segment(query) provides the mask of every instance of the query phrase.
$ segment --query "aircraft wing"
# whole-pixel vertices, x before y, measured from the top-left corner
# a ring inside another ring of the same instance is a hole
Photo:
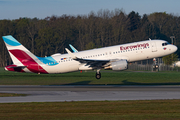
[[[91,66],[92,67],[101,67],[111,61],[109,60],[104,60],[90,59],[84,59],[76,57],[75,55],[66,48],[65,49],[71,57],[72,59],[80,62],[81,63],[86,63],[86,64]]]
[[[92,67],[98,67],[96,66],[100,67],[104,65],[109,62],[111,61],[109,60],[103,60],[91,59],[87,59],[75,58],[77,59],[73,59],[80,62],[81,63],[86,63],[86,64],[91,66]]]

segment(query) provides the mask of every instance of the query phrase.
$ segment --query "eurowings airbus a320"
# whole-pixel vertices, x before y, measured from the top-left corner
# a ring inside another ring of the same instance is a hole
[[[10,35],[2,37],[4,41],[9,53],[11,58],[12,58],[13,64],[5,67],[5,70],[10,71],[36,73],[40,74],[41,73],[49,74],[54,73],[64,73],[76,71],[91,70],[97,70],[96,74],[96,78],[99,79],[101,78],[101,74],[100,71],[101,69],[124,70],[128,68],[128,62],[138,61],[165,56],[173,53],[177,51],[177,47],[174,45],[170,44],[166,41],[162,40],[153,40],[149,39],[149,40],[131,43],[106,47],[96,49],[81,51],[74,50],[77,51],[72,53],[72,52],[66,48],[67,54],[62,54],[58,53],[50,56],[48,57],[38,57],[33,54],[22,45],[14,38]]]

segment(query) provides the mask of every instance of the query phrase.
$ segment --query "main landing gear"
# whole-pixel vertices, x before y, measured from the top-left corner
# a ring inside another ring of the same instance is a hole
[[[96,79],[100,79],[101,77],[100,69],[98,69],[96,73]]]

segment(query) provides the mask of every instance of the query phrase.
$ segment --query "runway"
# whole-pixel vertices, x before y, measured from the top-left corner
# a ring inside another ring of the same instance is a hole
[[[13,97],[0,97],[0,103],[6,103],[27,102],[53,102],[74,101],[103,101],[108,100],[112,101],[117,100],[147,100],[168,99],[180,99],[180,86],[167,85],[157,86],[132,86],[112,85],[68,85],[56,86],[36,85],[1,85],[0,88],[0,93],[11,93],[24,94],[28,94],[27,96]]]

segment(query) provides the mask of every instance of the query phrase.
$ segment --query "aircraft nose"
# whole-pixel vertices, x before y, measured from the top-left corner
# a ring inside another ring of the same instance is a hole
[[[177,46],[174,45],[173,47],[173,51],[176,52],[178,50]]]

